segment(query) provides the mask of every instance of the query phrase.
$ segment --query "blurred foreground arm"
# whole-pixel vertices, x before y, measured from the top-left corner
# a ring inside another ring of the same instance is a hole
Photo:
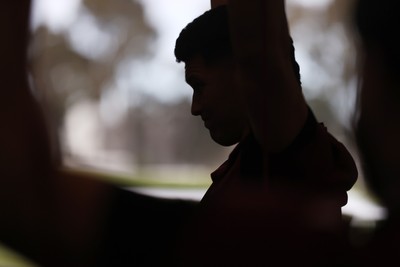
[[[53,162],[47,130],[41,107],[29,86],[27,68],[27,46],[29,38],[29,19],[31,0],[21,0],[4,2],[0,11],[0,33],[2,37],[0,44],[0,72],[1,76],[0,103],[0,185],[0,241],[23,253],[43,266],[90,266],[93,256],[92,245],[97,241],[96,237],[102,226],[102,213],[101,208],[108,198],[110,187],[94,180],[62,175],[57,170],[58,166]]]

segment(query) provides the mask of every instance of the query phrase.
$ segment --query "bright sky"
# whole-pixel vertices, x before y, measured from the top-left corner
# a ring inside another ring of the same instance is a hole
[[[64,30],[66,28],[73,22],[77,15],[77,12],[81,4],[81,0],[60,0],[56,1],[52,0],[33,0],[32,23],[34,28],[40,24],[44,24],[54,31],[57,32]]]
[[[314,8],[324,8],[330,3],[334,1],[332,0],[288,0],[288,3],[291,4],[296,4],[301,5],[305,7]]]
[[[170,25],[183,25],[200,12],[209,8],[209,0],[170,0],[166,1],[148,0],[138,0],[141,2],[148,8],[147,12],[153,19],[155,26],[160,27],[161,30],[170,29]],[[81,0],[60,0],[56,1],[52,0],[34,0],[34,24],[40,23],[44,23],[56,31],[68,26],[73,21],[80,6]],[[322,8],[334,0],[288,0],[288,4],[299,4],[307,7]],[[156,18],[158,18],[166,24],[160,24]],[[164,20],[169,17],[168,21]]]

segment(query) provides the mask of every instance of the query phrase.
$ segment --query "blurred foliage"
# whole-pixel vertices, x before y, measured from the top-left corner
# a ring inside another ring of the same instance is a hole
[[[123,0],[108,1],[104,0],[84,0],[76,20],[68,29],[60,32],[53,32],[43,24],[33,32],[33,40],[30,51],[33,82],[44,102],[49,121],[52,128],[54,143],[62,157],[71,159],[76,163],[89,161],[93,164],[101,164],[101,159],[89,159],[96,151],[89,155],[75,148],[71,148],[65,138],[68,115],[73,109],[83,103],[91,103],[95,111],[89,116],[87,124],[95,123],[98,130],[93,138],[88,137],[87,143],[99,139],[91,150],[101,150],[111,155],[113,151],[123,151],[131,165],[138,166],[145,164],[204,164],[213,163],[223,157],[220,149],[209,140],[208,134],[203,128],[199,120],[192,119],[190,113],[190,101],[185,97],[176,103],[164,103],[145,93],[141,88],[128,85],[127,88],[121,88],[121,76],[127,80],[134,74],[129,68],[134,64],[139,64],[154,57],[153,44],[157,38],[156,31],[147,23],[142,5],[139,1]],[[100,110],[106,98],[118,95],[122,102],[128,102],[122,114],[112,114],[115,110]],[[110,127],[105,120],[103,115],[119,117]],[[79,131],[80,125],[74,123],[72,131]]]

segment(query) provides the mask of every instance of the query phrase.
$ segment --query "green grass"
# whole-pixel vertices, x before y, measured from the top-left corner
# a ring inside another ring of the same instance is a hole
[[[150,168],[138,170],[135,174],[130,174],[113,172],[109,172],[101,170],[89,169],[64,168],[64,171],[86,177],[89,177],[101,180],[116,185],[130,187],[152,187],[175,188],[207,188],[211,185],[210,172],[211,171],[195,169],[194,170],[190,169],[182,171],[168,170],[154,170]]]
[[[21,255],[1,244],[0,245],[0,267],[38,267],[38,265],[36,265],[31,261]]]

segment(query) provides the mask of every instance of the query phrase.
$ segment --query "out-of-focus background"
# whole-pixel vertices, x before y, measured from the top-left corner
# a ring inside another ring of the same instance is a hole
[[[191,89],[184,82],[184,66],[175,62],[173,52],[175,40],[184,26],[210,7],[207,0],[34,0],[32,23],[32,41],[30,49],[31,79],[35,92],[43,102],[53,137],[54,146],[60,153],[64,166],[72,171],[92,173],[98,177],[138,191],[161,196],[200,199],[211,182],[209,174],[224,161],[232,148],[224,148],[214,144],[199,118],[192,117],[190,113]],[[347,146],[358,162],[358,157],[352,137],[352,124],[357,82],[354,34],[348,26],[349,11],[354,0],[286,0],[292,35],[295,42],[297,60],[300,64],[304,94],[319,120],[323,122],[334,135]],[[352,217],[352,224],[369,229],[378,220],[384,218],[385,212],[366,189],[360,173],[359,181],[349,193],[349,202],[342,211]],[[10,252],[0,249],[0,263],[4,262],[3,266],[31,266],[28,262],[20,261]]]

